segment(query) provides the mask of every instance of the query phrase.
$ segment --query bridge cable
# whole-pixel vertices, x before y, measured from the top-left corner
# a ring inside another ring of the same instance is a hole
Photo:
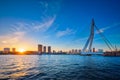
[[[95,25],[95,27],[100,35],[105,42],[109,49],[112,51],[112,48],[114,49],[111,43],[110,42],[101,32],[98,27]],[[111,48],[112,47],[112,48]]]

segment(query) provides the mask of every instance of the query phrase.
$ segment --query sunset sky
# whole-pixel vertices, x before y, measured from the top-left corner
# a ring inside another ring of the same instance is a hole
[[[0,50],[3,50],[4,47],[8,47],[12,48],[13,47],[17,48],[17,51],[19,48],[23,48],[26,50],[37,50],[37,46],[38,44],[42,44],[48,46],[52,46],[52,49],[59,50],[80,49],[82,49],[86,42],[90,32],[90,27],[92,18],[94,18],[95,22],[96,25],[112,44],[117,46],[120,50],[120,0],[0,0]],[[98,49],[101,48],[106,50],[108,49],[106,45],[97,32],[96,30],[94,39],[93,46],[94,47]]]

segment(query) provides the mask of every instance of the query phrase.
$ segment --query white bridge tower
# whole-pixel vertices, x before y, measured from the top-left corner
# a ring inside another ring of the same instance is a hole
[[[92,46],[94,35],[94,30],[95,24],[94,19],[92,19],[91,28],[91,30],[90,35],[82,51],[83,52],[91,52],[92,50]],[[88,49],[87,50],[87,48],[88,48]]]

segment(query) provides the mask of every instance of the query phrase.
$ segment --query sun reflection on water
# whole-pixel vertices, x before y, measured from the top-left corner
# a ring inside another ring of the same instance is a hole
[[[37,73],[38,72],[34,69],[32,69],[30,68],[33,68],[37,66],[37,62],[35,62],[39,59],[36,57],[31,56],[25,57],[28,55],[18,55],[20,56],[16,55],[16,57],[14,54],[14,58],[12,55],[12,57],[9,55],[6,56],[10,56],[5,60],[0,59],[0,63],[2,64],[0,68],[0,74],[1,72],[0,77],[1,78],[6,79],[10,79],[8,78],[13,79],[20,79],[22,77],[29,75],[33,73]],[[31,69],[32,70],[28,70],[30,69]],[[3,55],[2,57],[4,57]]]

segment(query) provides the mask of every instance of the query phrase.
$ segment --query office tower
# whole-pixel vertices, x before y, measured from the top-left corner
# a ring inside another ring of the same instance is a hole
[[[44,46],[43,49],[44,53],[46,53],[46,46]]]
[[[42,53],[42,45],[40,44],[38,44],[38,52],[41,53]]]
[[[12,51],[13,53],[16,52],[16,48],[12,48]]]
[[[74,49],[72,49],[72,53],[74,53]]]
[[[95,52],[95,48],[93,48],[93,52]]]
[[[95,52],[95,48],[93,48],[93,52]]]
[[[61,51],[60,49],[60,53],[63,53],[62,49]]]
[[[53,53],[56,53],[55,49],[54,51],[53,49]]]
[[[10,52],[10,48],[4,48],[4,53],[9,53]]]
[[[48,53],[51,53],[51,46],[48,46]]]
[[[81,53],[81,50],[79,49],[78,53]]]
[[[75,49],[75,53],[78,53],[77,49]]]
[[[69,49],[69,53],[72,53],[71,49],[70,51]]]
[[[103,49],[98,49],[98,52],[103,52]]]

